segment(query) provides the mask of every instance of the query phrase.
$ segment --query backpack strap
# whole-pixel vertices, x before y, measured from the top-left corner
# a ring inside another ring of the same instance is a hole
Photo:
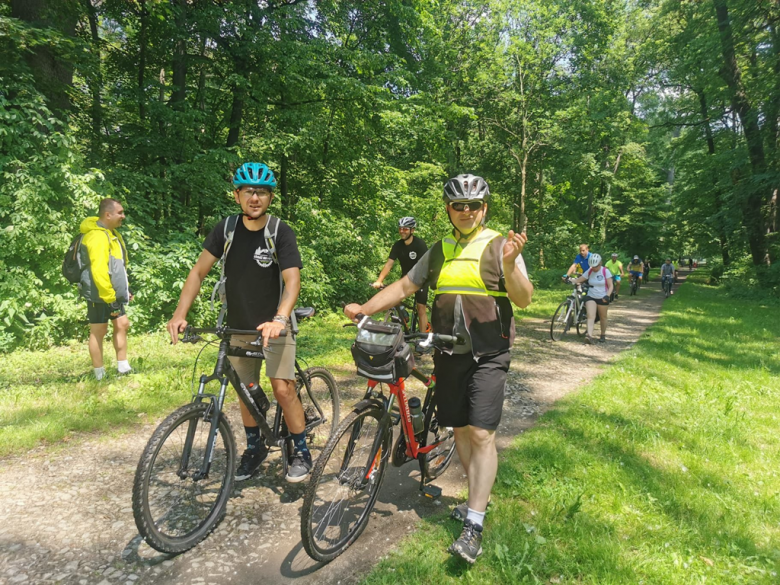
[[[266,244],[272,255],[274,263],[279,266],[278,254],[275,243],[278,233],[280,221],[277,217],[269,215],[264,234]],[[298,330],[297,321],[294,308],[290,315],[290,322],[293,335],[298,335]],[[284,280],[282,274],[281,267],[279,270],[280,295],[277,307],[281,304],[281,302],[285,286]]]
[[[228,253],[231,247],[237,225],[239,220],[242,216],[239,214],[227,217],[223,228],[224,244],[222,256],[219,261],[221,270],[219,279],[212,292],[211,299],[211,309],[214,310],[214,301],[217,294],[219,294],[222,302],[222,306],[217,321],[217,327],[221,327],[227,308],[227,303],[225,291],[225,284],[226,280],[225,273],[225,266]]]

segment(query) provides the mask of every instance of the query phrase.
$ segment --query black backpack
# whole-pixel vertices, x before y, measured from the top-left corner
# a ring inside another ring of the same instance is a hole
[[[72,241],[65,255],[62,266],[62,272],[64,277],[72,284],[78,284],[81,279],[81,275],[83,268],[80,257],[80,249],[82,240],[84,234],[78,234]]]

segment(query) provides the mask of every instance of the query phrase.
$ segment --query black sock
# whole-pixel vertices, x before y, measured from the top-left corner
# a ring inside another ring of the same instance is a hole
[[[299,433],[291,433],[291,438],[293,439],[294,449],[296,453],[299,453],[307,460],[311,461],[311,455],[309,451],[308,447],[306,443],[306,431]]]
[[[249,427],[245,426],[245,430],[247,442],[247,450],[252,451],[257,451],[260,449],[261,435],[259,427]]]

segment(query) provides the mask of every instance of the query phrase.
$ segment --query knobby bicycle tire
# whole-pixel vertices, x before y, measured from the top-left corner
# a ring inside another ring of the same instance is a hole
[[[378,495],[387,466],[391,448],[392,426],[382,427],[380,420],[384,411],[376,405],[370,405],[358,410],[352,411],[339,425],[314,466],[301,510],[301,533],[303,546],[310,557],[321,562],[329,562],[344,552],[360,535],[365,528]],[[367,478],[363,473],[367,466],[374,440],[378,433],[384,433],[379,451],[373,458]]]
[[[550,336],[553,341],[559,341],[563,335],[567,332],[570,325],[571,314],[568,309],[572,305],[571,300],[568,299],[559,305],[554,314],[551,322],[550,331]]]
[[[310,391],[306,387],[298,374],[296,378],[296,384],[304,410],[304,414],[307,427],[320,419],[320,413],[314,405],[309,394],[309,391],[320,407],[325,420],[307,431],[307,437],[310,450],[315,458],[322,451],[331,435],[338,425],[340,413],[340,400],[338,387],[332,375],[325,367],[312,367],[304,370],[303,375],[309,378]]]
[[[205,421],[204,416],[212,407],[210,403],[191,403],[176,410],[158,426],[144,449],[137,468],[133,485],[132,504],[135,521],[140,534],[150,546],[161,552],[176,554],[190,549],[206,538],[218,525],[224,517],[234,478],[236,451],[234,435],[226,417],[220,414],[213,456],[208,476],[199,480],[193,480],[192,475],[201,469],[211,424],[211,413]],[[193,438],[188,464],[185,470],[181,469],[182,455],[187,436],[191,430]]]
[[[434,480],[446,471],[452,460],[456,448],[454,430],[449,427],[440,427],[435,413],[435,395],[425,415],[424,425],[426,441],[426,445],[432,444],[443,439],[442,443],[432,450],[421,457],[420,462],[421,473],[429,480]]]
[[[579,313],[575,316],[576,322],[576,328],[578,336],[586,335],[587,331],[587,311],[584,299],[581,304]]]

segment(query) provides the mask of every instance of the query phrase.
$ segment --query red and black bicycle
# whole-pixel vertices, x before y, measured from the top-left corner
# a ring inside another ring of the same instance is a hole
[[[415,367],[413,358],[407,359],[409,341],[423,340],[421,344],[442,349],[463,342],[455,336],[427,333],[404,334],[399,326],[374,321],[358,315],[361,320],[353,350],[359,374],[369,378],[366,395],[341,422],[328,441],[314,467],[304,499],[301,514],[302,545],[311,557],[321,562],[331,561],[345,551],[359,536],[365,528],[378,495],[388,462],[397,467],[416,459],[421,469],[421,490],[435,497],[441,490],[425,484],[439,476],[449,467],[455,448],[454,429],[439,425],[436,415],[435,375],[426,376]],[[424,400],[414,397],[407,400],[404,381],[410,376],[422,382],[426,388]],[[379,359],[361,361],[354,349],[362,343],[375,349],[372,358],[382,355],[392,355],[391,361]],[[392,447],[393,426],[401,423],[401,432]]]

